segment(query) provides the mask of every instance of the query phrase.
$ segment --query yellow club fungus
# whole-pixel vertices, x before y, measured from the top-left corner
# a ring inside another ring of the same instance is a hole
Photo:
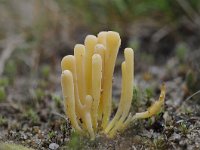
[[[64,57],[61,62],[62,73],[61,78],[62,91],[64,99],[65,111],[70,121],[73,128],[78,132],[82,134],[88,134],[93,140],[100,129],[109,137],[114,137],[116,133],[123,130],[132,122],[138,119],[148,118],[156,114],[161,110],[165,97],[165,85],[163,84],[161,89],[161,93],[158,101],[157,101],[146,111],[133,115],[129,112],[131,105],[133,93],[134,67],[134,51],[130,48],[126,48],[124,51],[125,60],[123,61],[121,66],[122,70],[122,84],[121,95],[118,109],[114,117],[111,119],[112,101],[112,82],[115,64],[119,48],[121,44],[121,40],[119,34],[116,32],[111,31],[105,32],[105,31],[99,33],[97,37],[93,35],[88,35],[85,40],[85,45],[77,44],[74,49],[74,55],[69,55]]]

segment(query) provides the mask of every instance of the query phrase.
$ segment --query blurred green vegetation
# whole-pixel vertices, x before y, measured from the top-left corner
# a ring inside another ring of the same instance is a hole
[[[120,32],[123,42],[122,48],[128,45],[138,49],[140,48],[138,40],[133,40],[135,27],[139,22],[141,27],[148,24],[157,24],[157,30],[168,25],[171,28],[177,28],[182,25],[182,20],[187,19],[191,24],[191,28],[199,23],[199,18],[200,1],[198,0],[145,0],[92,0],[59,0],[55,1],[51,0],[47,2],[40,0],[30,1],[32,8],[31,16],[25,16],[33,19],[28,23],[24,24],[23,18],[25,18],[22,14],[27,12],[20,13],[19,9],[15,7],[15,2],[8,0],[9,1],[2,0],[0,2],[7,12],[8,16],[7,20],[12,20],[13,27],[12,32],[21,32],[25,33],[27,40],[31,46],[38,54],[34,66],[38,67],[38,61],[46,63],[46,59],[50,60],[51,64],[55,62],[56,51],[60,51],[62,56],[62,50],[68,48],[72,48],[74,44],[72,40],[81,41],[83,36],[85,36],[88,32],[96,35],[99,31],[106,30],[114,30]],[[2,21],[2,25],[0,25],[0,33],[6,31],[3,29],[9,27]],[[24,1],[24,5],[29,2]],[[23,1],[21,1],[22,5]]]
[[[184,43],[181,43],[177,44],[177,46],[175,50],[177,58],[178,58],[181,63],[183,63],[186,59],[188,52],[188,48]]]
[[[31,108],[29,109],[24,113],[24,117],[28,119],[34,124],[39,122],[39,118],[37,113]]]
[[[6,92],[4,87],[0,87],[0,102],[3,101],[7,100],[6,99]]]
[[[83,143],[82,143],[80,135],[75,132],[72,132],[71,138],[67,145],[67,149],[72,150],[76,150],[83,149],[82,146],[83,148]]]
[[[6,125],[8,122],[8,121],[5,117],[0,115],[0,126]]]
[[[146,18],[151,18],[158,21],[163,25],[164,24],[172,22],[177,23],[181,20],[178,20],[183,16],[187,16],[194,12],[189,12],[183,9],[191,9],[195,12],[199,10],[200,4],[199,0],[189,0],[191,1],[185,0],[181,2],[184,3],[184,6],[179,3],[182,1],[176,0],[152,0],[154,1],[146,0],[113,0],[109,1],[105,0],[88,0],[84,1],[80,0],[58,0],[59,6],[72,18],[80,22],[81,21],[87,25],[93,32],[97,32],[103,29],[111,29],[119,31],[122,35],[130,32],[129,28],[132,23],[139,20]]]
[[[20,21],[17,20],[23,19],[19,12],[17,8],[13,9],[16,3],[10,0],[6,1],[5,0],[1,0],[0,3],[6,7],[6,11],[9,11],[8,16],[12,19],[16,29],[19,31],[22,27],[24,31],[29,34],[28,39],[34,41],[39,44],[44,43],[44,38],[47,38],[43,33],[53,34],[58,37],[60,33],[58,33],[63,26],[68,25],[69,31],[74,27],[83,26],[87,28],[92,33],[97,33],[102,30],[115,30],[119,32],[123,36],[130,35],[131,26],[136,22],[144,20],[147,24],[146,19],[151,19],[155,21],[162,26],[169,24],[176,25],[180,23],[182,18],[185,17],[194,22],[196,18],[199,19],[198,17],[200,6],[200,0],[108,0],[110,1],[104,0],[59,0],[55,1],[51,0],[47,2],[40,0],[30,1],[33,6],[33,10],[32,14],[33,22],[27,26],[20,25]]]
[[[0,145],[0,149],[3,150],[34,150],[31,148],[27,148],[22,145],[19,145],[11,143],[2,143],[1,141]]]

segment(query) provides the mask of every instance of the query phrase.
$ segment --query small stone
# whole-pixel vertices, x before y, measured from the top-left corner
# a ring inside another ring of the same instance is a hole
[[[22,132],[21,135],[21,139],[27,140],[26,139],[28,138],[26,134]]]
[[[175,141],[179,141],[181,138],[181,136],[179,134],[175,133],[174,132],[171,138],[171,139]]]
[[[49,147],[51,150],[55,150],[59,148],[59,145],[55,143],[51,143],[49,146]]]

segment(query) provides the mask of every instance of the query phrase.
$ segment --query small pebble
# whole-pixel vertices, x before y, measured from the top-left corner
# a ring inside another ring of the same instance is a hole
[[[182,138],[181,137],[179,134],[175,133],[174,132],[171,138],[173,140],[178,141]]]
[[[59,145],[55,143],[51,143],[49,146],[49,147],[51,150],[55,150],[59,148]]]

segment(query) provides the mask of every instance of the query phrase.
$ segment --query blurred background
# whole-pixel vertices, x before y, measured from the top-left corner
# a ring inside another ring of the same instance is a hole
[[[72,0],[51,0],[47,1],[39,0],[0,0],[0,73],[2,82],[7,82],[15,84],[17,78],[25,78],[38,81],[44,78],[48,78],[52,75],[58,75],[60,72],[59,64],[62,57],[73,52],[73,48],[76,43],[83,43],[85,36],[89,34],[96,34],[101,31],[105,31],[112,30],[120,33],[122,39],[122,43],[119,54],[123,54],[124,47],[132,47],[136,53],[136,71],[140,71],[144,72],[147,78],[151,77],[151,73],[152,69],[148,70],[149,65],[165,66],[154,70],[156,75],[160,69],[167,68],[173,70],[169,72],[175,77],[180,76],[184,79],[189,75],[194,77],[190,83],[193,84],[198,80],[199,64],[198,60],[200,53],[199,49],[200,45],[200,2],[197,0],[156,0],[152,1],[146,0],[113,0],[109,1],[105,0]],[[162,74],[163,80],[170,80],[170,74]],[[200,88],[190,84],[192,92]],[[53,82],[59,78],[55,76],[55,80],[48,81]]]
[[[42,127],[41,122],[48,122],[47,116],[54,110],[63,114],[62,97],[60,85],[60,62],[63,56],[73,53],[73,48],[75,44],[84,42],[85,36],[89,34],[97,35],[101,31],[107,31],[111,30],[119,32],[122,40],[122,42],[116,67],[116,79],[120,78],[121,74],[119,65],[123,58],[123,49],[126,47],[132,47],[135,52],[135,72],[136,76],[135,82],[137,86],[145,91],[147,97],[157,96],[159,92],[159,86],[162,82],[166,82],[168,87],[168,97],[171,101],[166,102],[169,107],[174,106],[169,110],[175,110],[178,106],[182,104],[184,99],[200,89],[200,0],[94,0],[10,0],[0,0],[0,104],[1,120],[7,120],[4,124],[7,129],[11,128],[12,124],[9,120],[15,118],[21,127],[20,121],[29,122],[28,126],[35,123]],[[117,80],[114,84],[114,97],[119,98],[120,85]],[[199,99],[194,102],[200,104]],[[18,119],[14,117],[18,113]],[[9,114],[6,119],[5,114]],[[8,135],[8,131],[7,133],[1,135]],[[55,125],[52,125],[54,130]]]

